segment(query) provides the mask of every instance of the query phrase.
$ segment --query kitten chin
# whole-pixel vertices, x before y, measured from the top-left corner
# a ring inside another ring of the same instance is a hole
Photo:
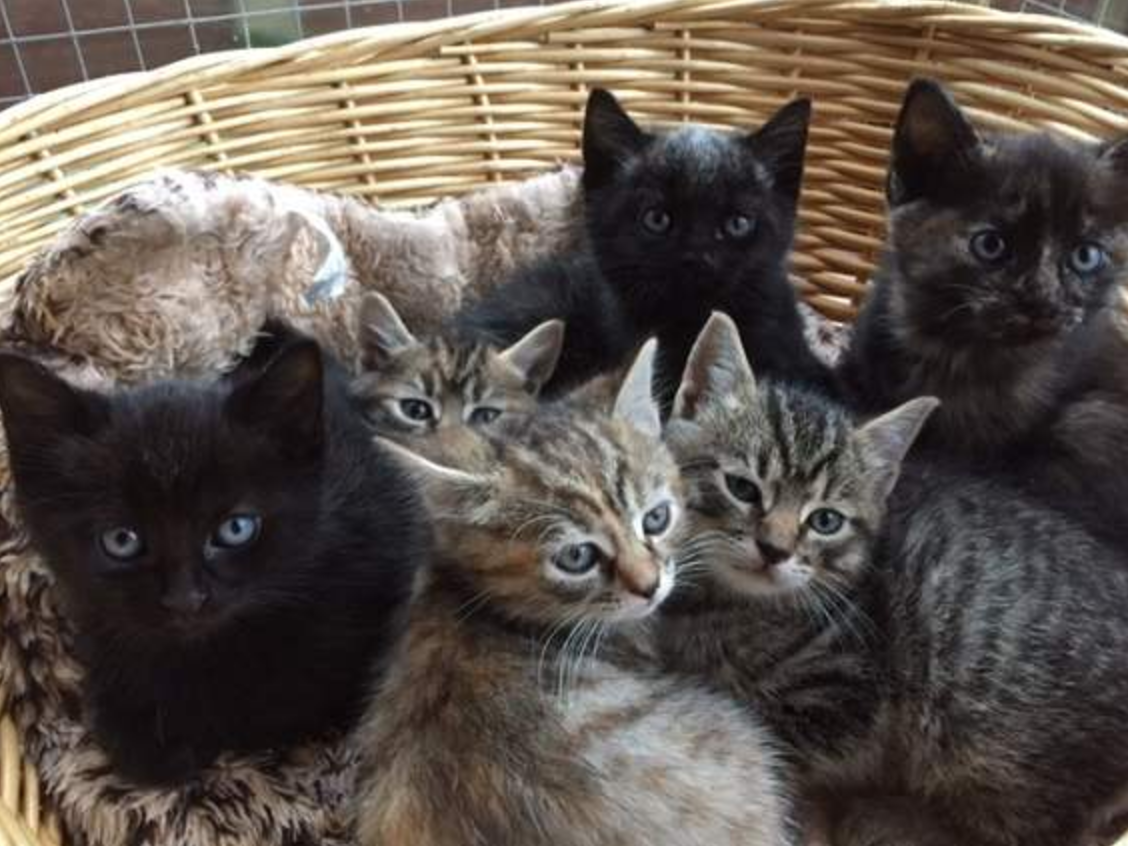
[[[835,388],[830,373],[808,348],[787,272],[811,109],[806,99],[788,103],[753,133],[727,133],[694,126],[661,133],[640,129],[609,93],[596,89],[589,99],[583,127],[585,244],[579,253],[552,257],[533,267],[523,268],[498,289],[456,317],[461,331],[506,345],[548,317],[563,318],[570,328],[557,370],[546,391],[552,397],[625,363],[646,337],[657,334],[660,347],[655,386],[666,411],[691,345],[712,309],[726,310],[737,323],[747,346],[763,372],[830,391]]]
[[[167,382],[106,395],[74,388],[27,358],[0,355],[0,398],[20,513],[55,579],[77,631],[76,648],[87,674],[83,685],[87,717],[119,774],[143,784],[175,784],[190,778],[222,751],[252,751],[281,746],[348,726],[365,697],[372,665],[380,665],[397,633],[416,565],[427,558],[429,532],[410,480],[371,443],[365,424],[350,406],[344,382],[311,341],[293,339],[214,383]]]

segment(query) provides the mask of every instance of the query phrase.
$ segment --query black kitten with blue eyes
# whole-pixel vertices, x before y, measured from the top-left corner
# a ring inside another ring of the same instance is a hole
[[[919,395],[935,395],[943,401],[921,438],[921,445],[986,466],[1071,514],[1106,539],[1128,546],[1128,484],[1121,469],[1128,463],[1128,335],[1120,320],[1118,289],[1128,267],[1128,140],[1087,145],[1046,133],[989,133],[975,128],[939,83],[920,79],[909,86],[895,130],[888,186],[890,230],[887,252],[839,373],[852,402],[863,412],[879,413]]]
[[[428,550],[429,534],[408,478],[374,446],[361,416],[351,405],[344,379],[325,367],[316,343],[302,339],[216,383],[169,382],[108,395],[77,389],[37,364],[16,355],[0,355],[0,398],[19,506],[30,535],[53,574],[77,635],[77,652],[87,671],[84,692],[93,729],[119,774],[141,783],[174,784],[190,777],[223,750],[250,751],[284,745],[346,725],[358,714],[377,663],[398,632],[398,613],[410,591],[414,570]]]
[[[808,348],[787,269],[802,176],[810,109],[807,99],[788,103],[757,132],[728,134],[693,125],[660,134],[643,131],[625,112],[610,93],[596,89],[588,100],[583,136],[586,247],[576,254],[557,257],[518,272],[514,278],[457,317],[458,328],[503,347],[513,343],[543,321],[559,317],[569,327],[560,361],[546,392],[553,395],[624,363],[645,338],[656,334],[661,345],[655,383],[667,408],[695,338],[713,310],[723,310],[733,317],[759,372],[830,389],[830,374]]]

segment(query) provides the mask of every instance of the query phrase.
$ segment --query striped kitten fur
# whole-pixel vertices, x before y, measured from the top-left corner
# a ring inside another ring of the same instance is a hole
[[[903,456],[937,402],[929,398],[917,399],[858,429],[845,412],[816,394],[753,379],[735,324],[718,312],[711,317],[693,349],[667,430],[667,442],[689,486],[686,528],[679,556],[684,582],[662,610],[656,638],[663,661],[672,670],[699,674],[744,702],[752,702],[785,743],[795,765],[805,769],[852,765],[862,739],[868,736],[881,680],[865,656],[871,639],[881,634],[854,597],[868,588],[872,551]]]
[[[757,724],[734,703],[675,679],[660,677],[636,665],[615,647],[658,608],[674,584],[673,550],[684,508],[678,471],[659,439],[658,411],[650,394],[654,347],[651,342],[627,377],[612,415],[581,415],[554,405],[529,418],[501,421],[454,470],[402,450],[405,463],[415,471],[435,514],[440,550],[433,568],[421,580],[395,667],[377,694],[359,736],[363,760],[358,809],[359,841],[365,846],[779,846],[789,843],[785,801],[775,774],[770,742]]]
[[[530,414],[536,407],[538,394],[555,369],[564,339],[564,322],[553,320],[540,324],[508,348],[500,349],[483,342],[456,341],[440,336],[421,341],[410,332],[386,297],[374,292],[365,299],[360,315],[364,370],[353,382],[352,391],[370,424],[383,435],[433,457],[456,455],[468,446],[467,438],[495,426],[504,417]]]
[[[1128,774],[1128,574],[1120,557],[1064,517],[998,482],[916,458],[905,465],[882,520],[877,504],[893,482],[889,469],[903,455],[934,403],[920,398],[857,430],[840,411],[790,390],[756,385],[732,329],[720,318],[695,349],[667,439],[689,482],[686,551],[711,551],[699,590],[673,596],[661,611],[662,646],[671,666],[698,673],[758,706],[795,755],[808,795],[821,800],[834,846],[1076,846],[1095,843],[1111,817],[1120,813]],[[835,524],[810,509],[826,504],[850,517],[839,534],[812,537]],[[786,596],[776,590],[806,564],[814,569],[807,586]],[[738,507],[752,490],[721,475],[752,477],[766,504]],[[886,430],[859,450],[859,434]]]

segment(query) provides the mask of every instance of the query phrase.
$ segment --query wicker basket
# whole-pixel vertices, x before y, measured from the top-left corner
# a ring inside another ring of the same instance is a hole
[[[647,121],[698,121],[751,127],[789,96],[812,95],[816,105],[795,267],[805,295],[828,316],[852,318],[883,235],[883,180],[890,125],[907,79],[919,73],[947,80],[979,120],[998,126],[1048,126],[1082,136],[1106,136],[1127,127],[1128,38],[1053,18],[1009,14],[954,3],[857,0],[648,0],[641,2],[587,2],[340,33],[281,48],[201,56],[163,69],[79,85],[36,98],[0,114],[0,305],[10,300],[15,278],[29,256],[75,217],[160,165],[244,172],[395,204],[412,204],[502,181],[519,179],[576,157],[586,88],[597,83],[622,94],[632,113]],[[61,841],[10,719],[0,719],[0,844],[55,844]]]

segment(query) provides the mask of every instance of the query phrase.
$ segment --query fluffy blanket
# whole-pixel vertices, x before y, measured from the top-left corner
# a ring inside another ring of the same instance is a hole
[[[139,184],[77,221],[34,260],[19,281],[1,342],[27,349],[77,383],[97,388],[177,376],[210,375],[227,368],[251,343],[266,317],[281,316],[316,336],[348,364],[358,362],[356,316],[361,294],[372,288],[387,294],[414,332],[432,332],[458,307],[504,277],[514,265],[568,244],[577,236],[577,173],[567,168],[514,186],[498,186],[411,212],[380,210],[360,202],[255,180],[191,173],[166,173]],[[0,689],[48,795],[73,843],[199,846],[287,846],[348,843],[353,757],[346,739],[252,758],[224,759],[197,781],[177,790],[138,789],[118,779],[84,727],[78,690],[82,674],[71,653],[67,620],[56,602],[51,577],[28,544],[15,513],[5,450],[0,444]],[[829,356],[839,344],[841,332],[809,314],[812,339]]]

